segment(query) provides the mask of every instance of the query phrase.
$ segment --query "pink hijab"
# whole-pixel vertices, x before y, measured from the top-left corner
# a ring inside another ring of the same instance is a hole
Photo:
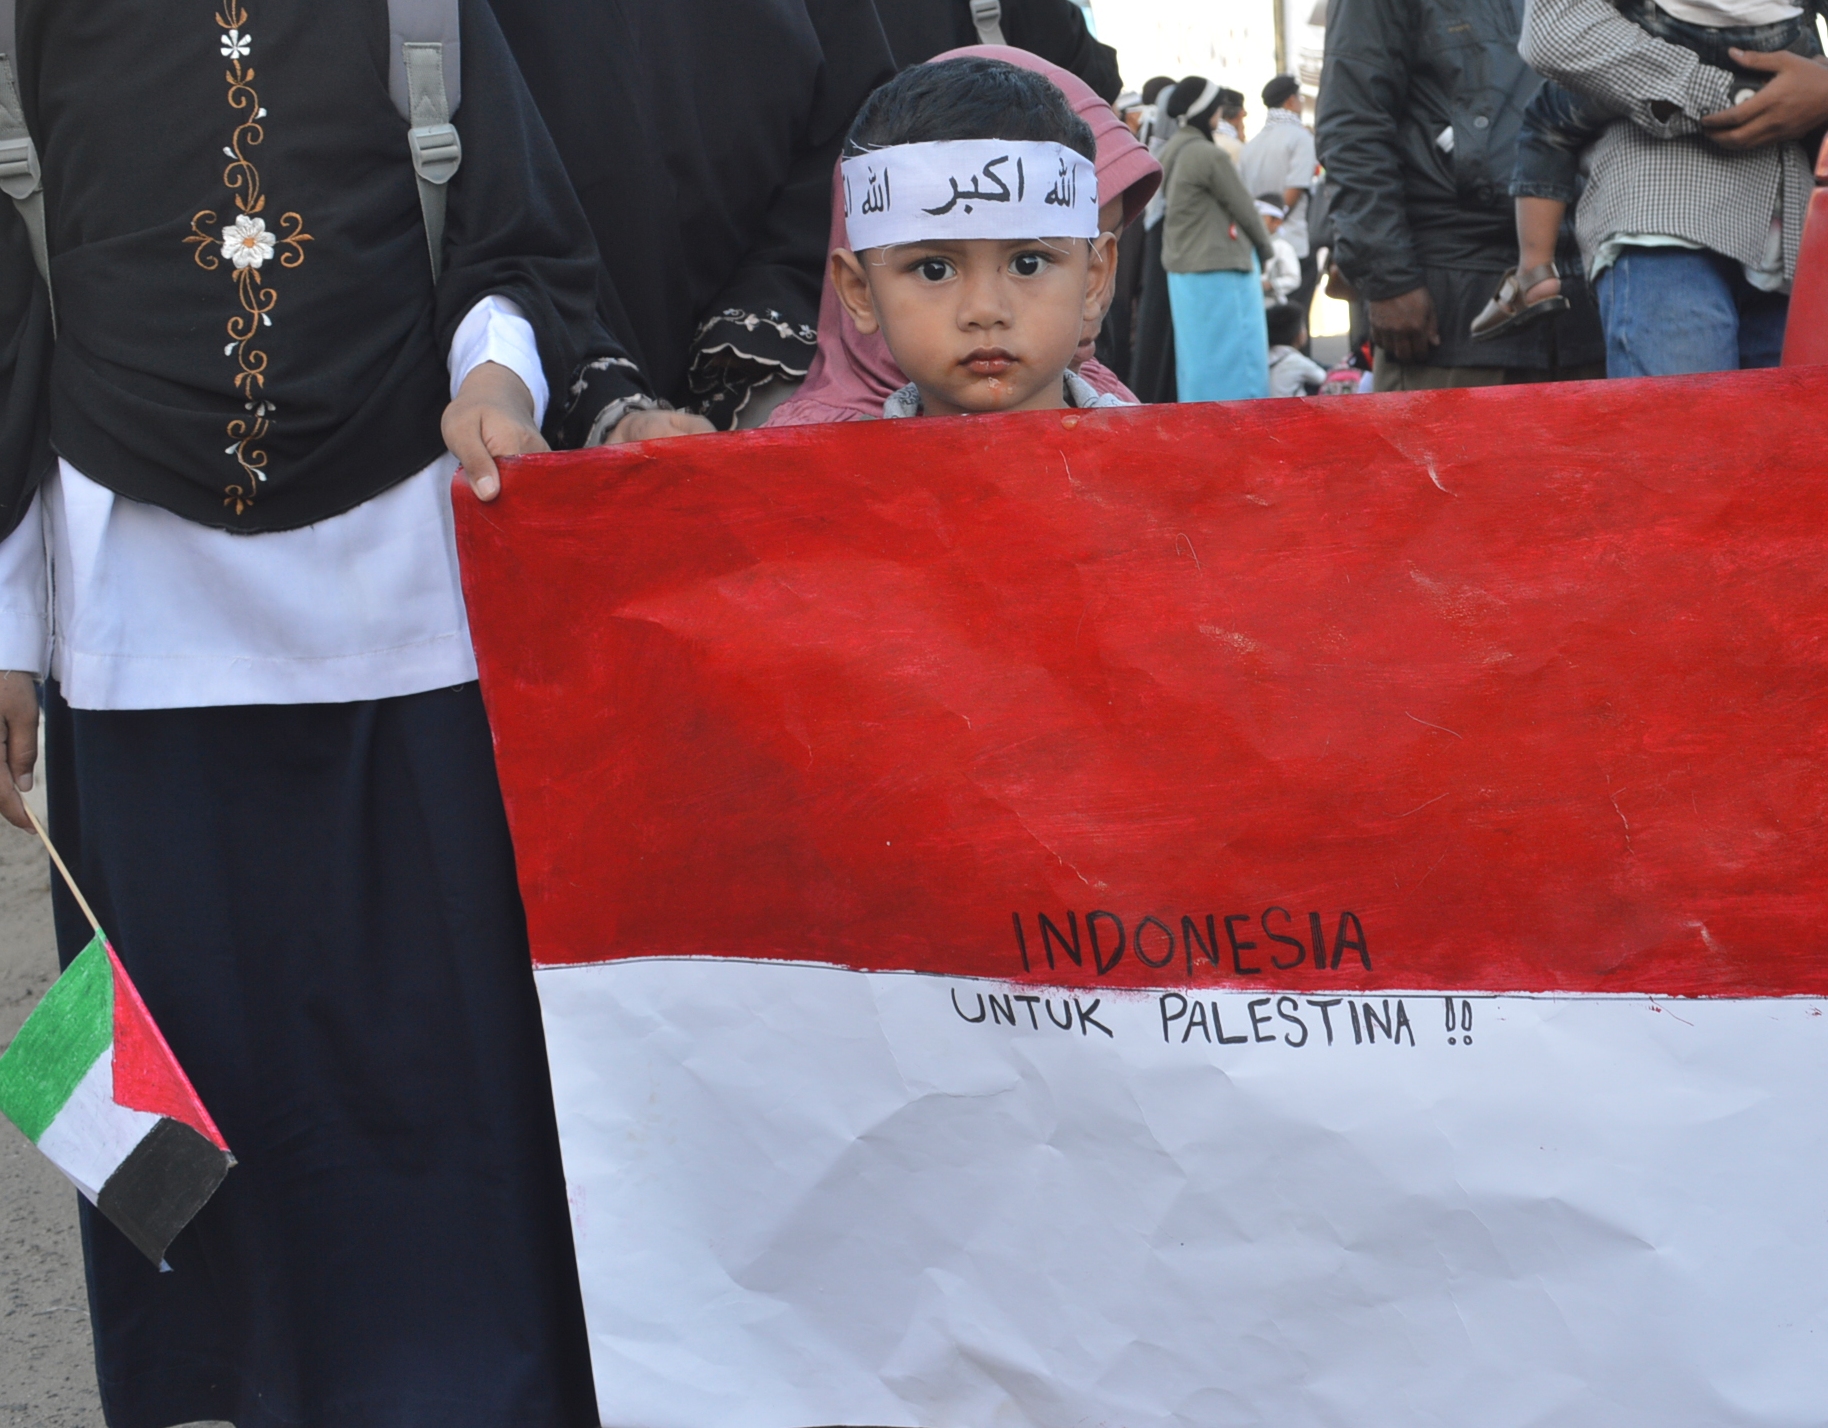
[[[907,383],[880,334],[860,334],[840,303],[828,273],[821,297],[817,350],[802,388],[769,416],[765,426],[795,425],[881,417],[884,400]],[[1137,219],[1161,183],[1161,167],[1113,110],[1075,75],[1028,52],[1004,46],[973,46],[938,55],[935,61],[971,56],[997,59],[1043,75],[1063,91],[1072,107],[1091,127],[1097,146],[1096,165],[1100,195],[1123,194],[1125,224]],[[1108,368],[1090,358],[1079,369],[1081,376],[1096,390],[1136,399]],[[838,173],[834,171],[830,249],[847,246]]]

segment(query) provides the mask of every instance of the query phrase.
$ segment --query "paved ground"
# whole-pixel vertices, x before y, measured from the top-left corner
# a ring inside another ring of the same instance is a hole
[[[1349,351],[1349,338],[1346,334],[1328,335],[1317,335],[1311,338],[1312,358],[1320,365],[1329,369],[1345,361]]]
[[[103,1421],[96,1390],[76,1218],[76,1192],[10,1124],[0,1120],[0,1428],[101,1428]],[[55,976],[47,861],[34,838],[0,823],[0,1048],[4,1047]],[[33,804],[42,816],[41,794],[33,794]]]

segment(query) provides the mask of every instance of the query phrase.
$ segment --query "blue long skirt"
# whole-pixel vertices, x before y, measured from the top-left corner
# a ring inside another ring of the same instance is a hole
[[[74,710],[47,688],[49,796],[54,834],[137,986],[239,1161],[213,1199],[171,1245],[162,1274],[109,1222],[81,1206],[98,1374],[110,1428],[226,1420],[242,1428],[578,1428],[598,1423],[539,1013],[488,727],[476,685],[346,704],[105,712]],[[81,915],[59,888],[54,909],[65,961],[90,937]]]
[[[1267,398],[1270,393],[1267,356],[1268,346],[1260,274],[1254,253],[1251,270],[1167,274],[1173,319],[1178,398],[1182,402]]]

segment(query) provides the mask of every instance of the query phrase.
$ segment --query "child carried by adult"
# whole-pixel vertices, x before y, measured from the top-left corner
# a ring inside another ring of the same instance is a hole
[[[1518,266],[1506,272],[1497,291],[1469,326],[1473,341],[1490,341],[1569,309],[1554,260],[1566,209],[1580,196],[1582,155],[1622,113],[1602,100],[1550,80],[1543,83],[1524,112],[1509,191],[1514,201],[1519,247]],[[1738,57],[1788,52],[1808,58],[1822,55],[1813,9],[1776,0],[1616,0],[1619,13],[1656,38],[1692,51],[1703,64],[1733,75],[1735,105],[1751,97],[1770,75]]]

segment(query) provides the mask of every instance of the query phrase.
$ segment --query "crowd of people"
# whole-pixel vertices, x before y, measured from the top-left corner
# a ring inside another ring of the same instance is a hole
[[[1360,326],[1375,353],[1376,390],[1693,373],[1775,365],[1779,361],[1815,154],[1828,118],[1828,76],[1817,35],[1818,5],[1775,0],[1533,0],[1527,7],[1466,7],[1443,0],[1332,0],[1316,118],[1338,289],[1360,303]]]
[[[159,1268],[83,1207],[101,1395],[111,1424],[594,1423],[594,1401],[525,933],[451,535],[450,482],[460,467],[479,500],[500,497],[502,457],[755,426],[1428,387],[1757,366],[1776,361],[1828,86],[1812,20],[1785,0],[1547,0],[1473,8],[1437,0],[1333,0],[1314,132],[1295,78],[1272,77],[1252,127],[1243,95],[1196,74],[1121,95],[1117,61],[1070,0],[448,0],[442,90],[411,81],[452,111],[442,124],[402,117],[386,0],[232,0],[182,21],[153,6],[20,0],[0,86],[0,630],[1,815],[22,828],[45,715],[51,832],[241,1164]],[[1314,363],[1306,319],[1322,278],[1357,311],[1361,374]],[[57,936],[66,963],[89,941],[86,919],[59,889]]]
[[[1124,339],[1109,341],[1119,368],[1146,402],[1201,401],[1296,395],[1327,390],[1329,375],[1309,358],[1307,326],[1319,273],[1313,225],[1321,172],[1313,136],[1303,121],[1304,99],[1296,78],[1277,74],[1261,91],[1266,116],[1260,130],[1247,140],[1245,96],[1200,76],[1152,78],[1140,91],[1122,97],[1126,118],[1158,158],[1163,170],[1162,192],[1147,212],[1119,289],[1120,310],[1107,325]]]
[[[1321,391],[1397,390],[1583,378],[1672,375],[1775,365],[1780,358],[1814,155],[1828,126],[1828,79],[1814,7],[1781,0],[1556,0],[1473,11],[1438,0],[1331,0],[1313,135],[1303,127],[1304,100],[1293,76],[1279,75],[1263,88],[1264,124],[1246,139],[1244,96],[1198,77],[1153,80],[1123,102],[1167,174],[1140,236],[1126,236],[1118,302],[1102,348],[1145,401],[1208,400]],[[1328,293],[1351,304],[1350,370],[1321,373],[1286,356],[1309,351],[1304,328],[1323,272]],[[1269,317],[1242,298],[1260,278]]]

